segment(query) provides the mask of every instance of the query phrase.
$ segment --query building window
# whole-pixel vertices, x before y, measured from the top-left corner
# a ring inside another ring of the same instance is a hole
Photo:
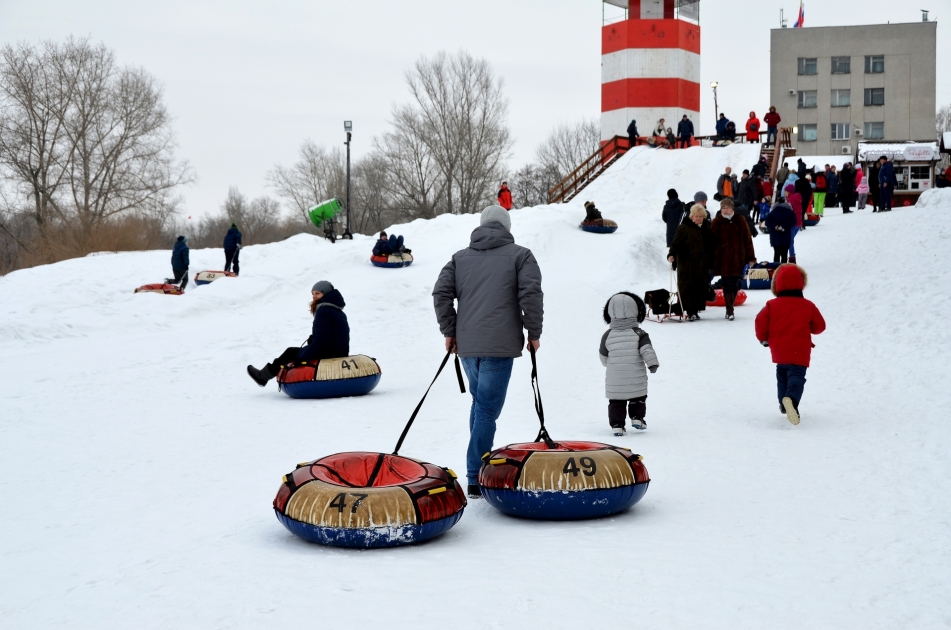
[[[884,88],[866,88],[864,91],[864,106],[879,106],[884,105]]]
[[[865,74],[871,74],[884,73],[884,68],[885,64],[883,55],[878,55],[874,56],[865,56]]]
[[[831,107],[850,107],[850,89],[838,89],[831,91]]]
[[[798,58],[798,75],[817,75],[817,58]]]
[[[831,70],[832,74],[850,74],[851,57],[831,57],[832,66]]]
[[[850,138],[851,127],[850,123],[831,123],[831,140],[849,140]]]
[[[798,108],[817,108],[817,91],[815,90],[798,91]]]
[[[809,124],[807,125],[799,125],[799,141],[808,142],[817,141],[817,125],[813,124]]]
[[[864,137],[869,140],[880,139],[884,139],[884,122],[866,122],[864,125]]]

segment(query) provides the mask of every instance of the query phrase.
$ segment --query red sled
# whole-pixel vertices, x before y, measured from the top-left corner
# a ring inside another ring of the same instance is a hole
[[[170,284],[160,283],[154,284],[147,284],[139,287],[134,290],[135,293],[144,292],[151,292],[172,295],[182,295],[184,292],[179,286]]]
[[[705,305],[715,307],[725,307],[725,302],[722,289],[715,289],[715,299],[712,301],[707,301]],[[747,295],[745,291],[739,289],[734,305],[739,306],[745,303],[747,299]]]

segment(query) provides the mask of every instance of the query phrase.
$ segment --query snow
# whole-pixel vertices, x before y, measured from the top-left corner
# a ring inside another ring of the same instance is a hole
[[[270,506],[281,479],[298,462],[345,450],[390,450],[444,355],[429,296],[438,271],[478,223],[478,216],[446,216],[396,227],[416,255],[414,266],[394,271],[369,265],[370,237],[332,243],[307,235],[242,250],[242,274],[174,296],[131,293],[135,287],[165,277],[169,250],[86,257],[0,277],[0,399],[0,559],[0,616],[4,628],[276,628],[280,627],[505,628],[513,627],[820,628],[946,627],[951,616],[947,587],[951,574],[949,436],[949,254],[950,224],[919,216],[923,202],[951,210],[942,190],[923,194],[918,205],[883,214],[827,212],[821,224],[797,237],[798,258],[811,274],[806,294],[822,309],[830,329],[817,338],[798,427],[778,413],[770,354],[753,339],[753,318],[769,295],[753,291],[733,323],[711,308],[700,323],[646,323],[662,367],[649,381],[648,431],[614,439],[608,429],[598,348],[603,303],[616,291],[668,287],[661,208],[671,185],[685,197],[702,188],[710,194],[723,167],[748,168],[756,161],[755,147],[632,151],[569,204],[512,211],[514,238],[533,249],[543,270],[547,314],[538,365],[549,428],[556,439],[599,440],[627,446],[642,454],[653,481],[644,499],[628,513],[594,521],[558,523],[517,520],[474,500],[455,529],[428,544],[391,550],[347,551],[304,543],[280,526]],[[294,400],[254,385],[244,372],[309,335],[308,289],[324,277],[335,283],[348,302],[353,352],[376,356],[384,370],[381,385],[367,397],[324,401]],[[446,373],[434,387],[401,453],[464,471],[469,399]],[[529,440],[536,434],[527,356],[517,361],[495,444]],[[588,198],[621,227],[613,236],[592,235],[576,228]],[[222,267],[221,250],[192,250],[192,272]],[[772,258],[765,235],[754,240],[759,259]]]
[[[947,209],[951,208],[951,188],[943,188],[941,189],[930,189],[923,192],[916,202],[915,207],[921,209]]]

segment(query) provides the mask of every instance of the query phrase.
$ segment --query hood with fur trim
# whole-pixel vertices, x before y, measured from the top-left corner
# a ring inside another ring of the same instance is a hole
[[[795,264],[783,264],[774,273],[771,286],[772,293],[777,296],[782,292],[791,291],[803,291],[807,284],[808,276],[805,270],[801,267]]]

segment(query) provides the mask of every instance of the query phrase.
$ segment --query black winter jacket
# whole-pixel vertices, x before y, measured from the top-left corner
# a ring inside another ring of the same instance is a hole
[[[686,205],[679,199],[668,199],[662,211],[662,218],[666,225],[666,243],[669,248],[673,241],[678,226],[683,222],[687,209]]]
[[[324,295],[318,303],[312,326],[312,333],[307,344],[299,352],[297,357],[301,360],[310,361],[320,359],[345,357],[349,356],[349,348],[350,332],[347,317],[343,310],[345,302],[339,291],[335,289]]]

